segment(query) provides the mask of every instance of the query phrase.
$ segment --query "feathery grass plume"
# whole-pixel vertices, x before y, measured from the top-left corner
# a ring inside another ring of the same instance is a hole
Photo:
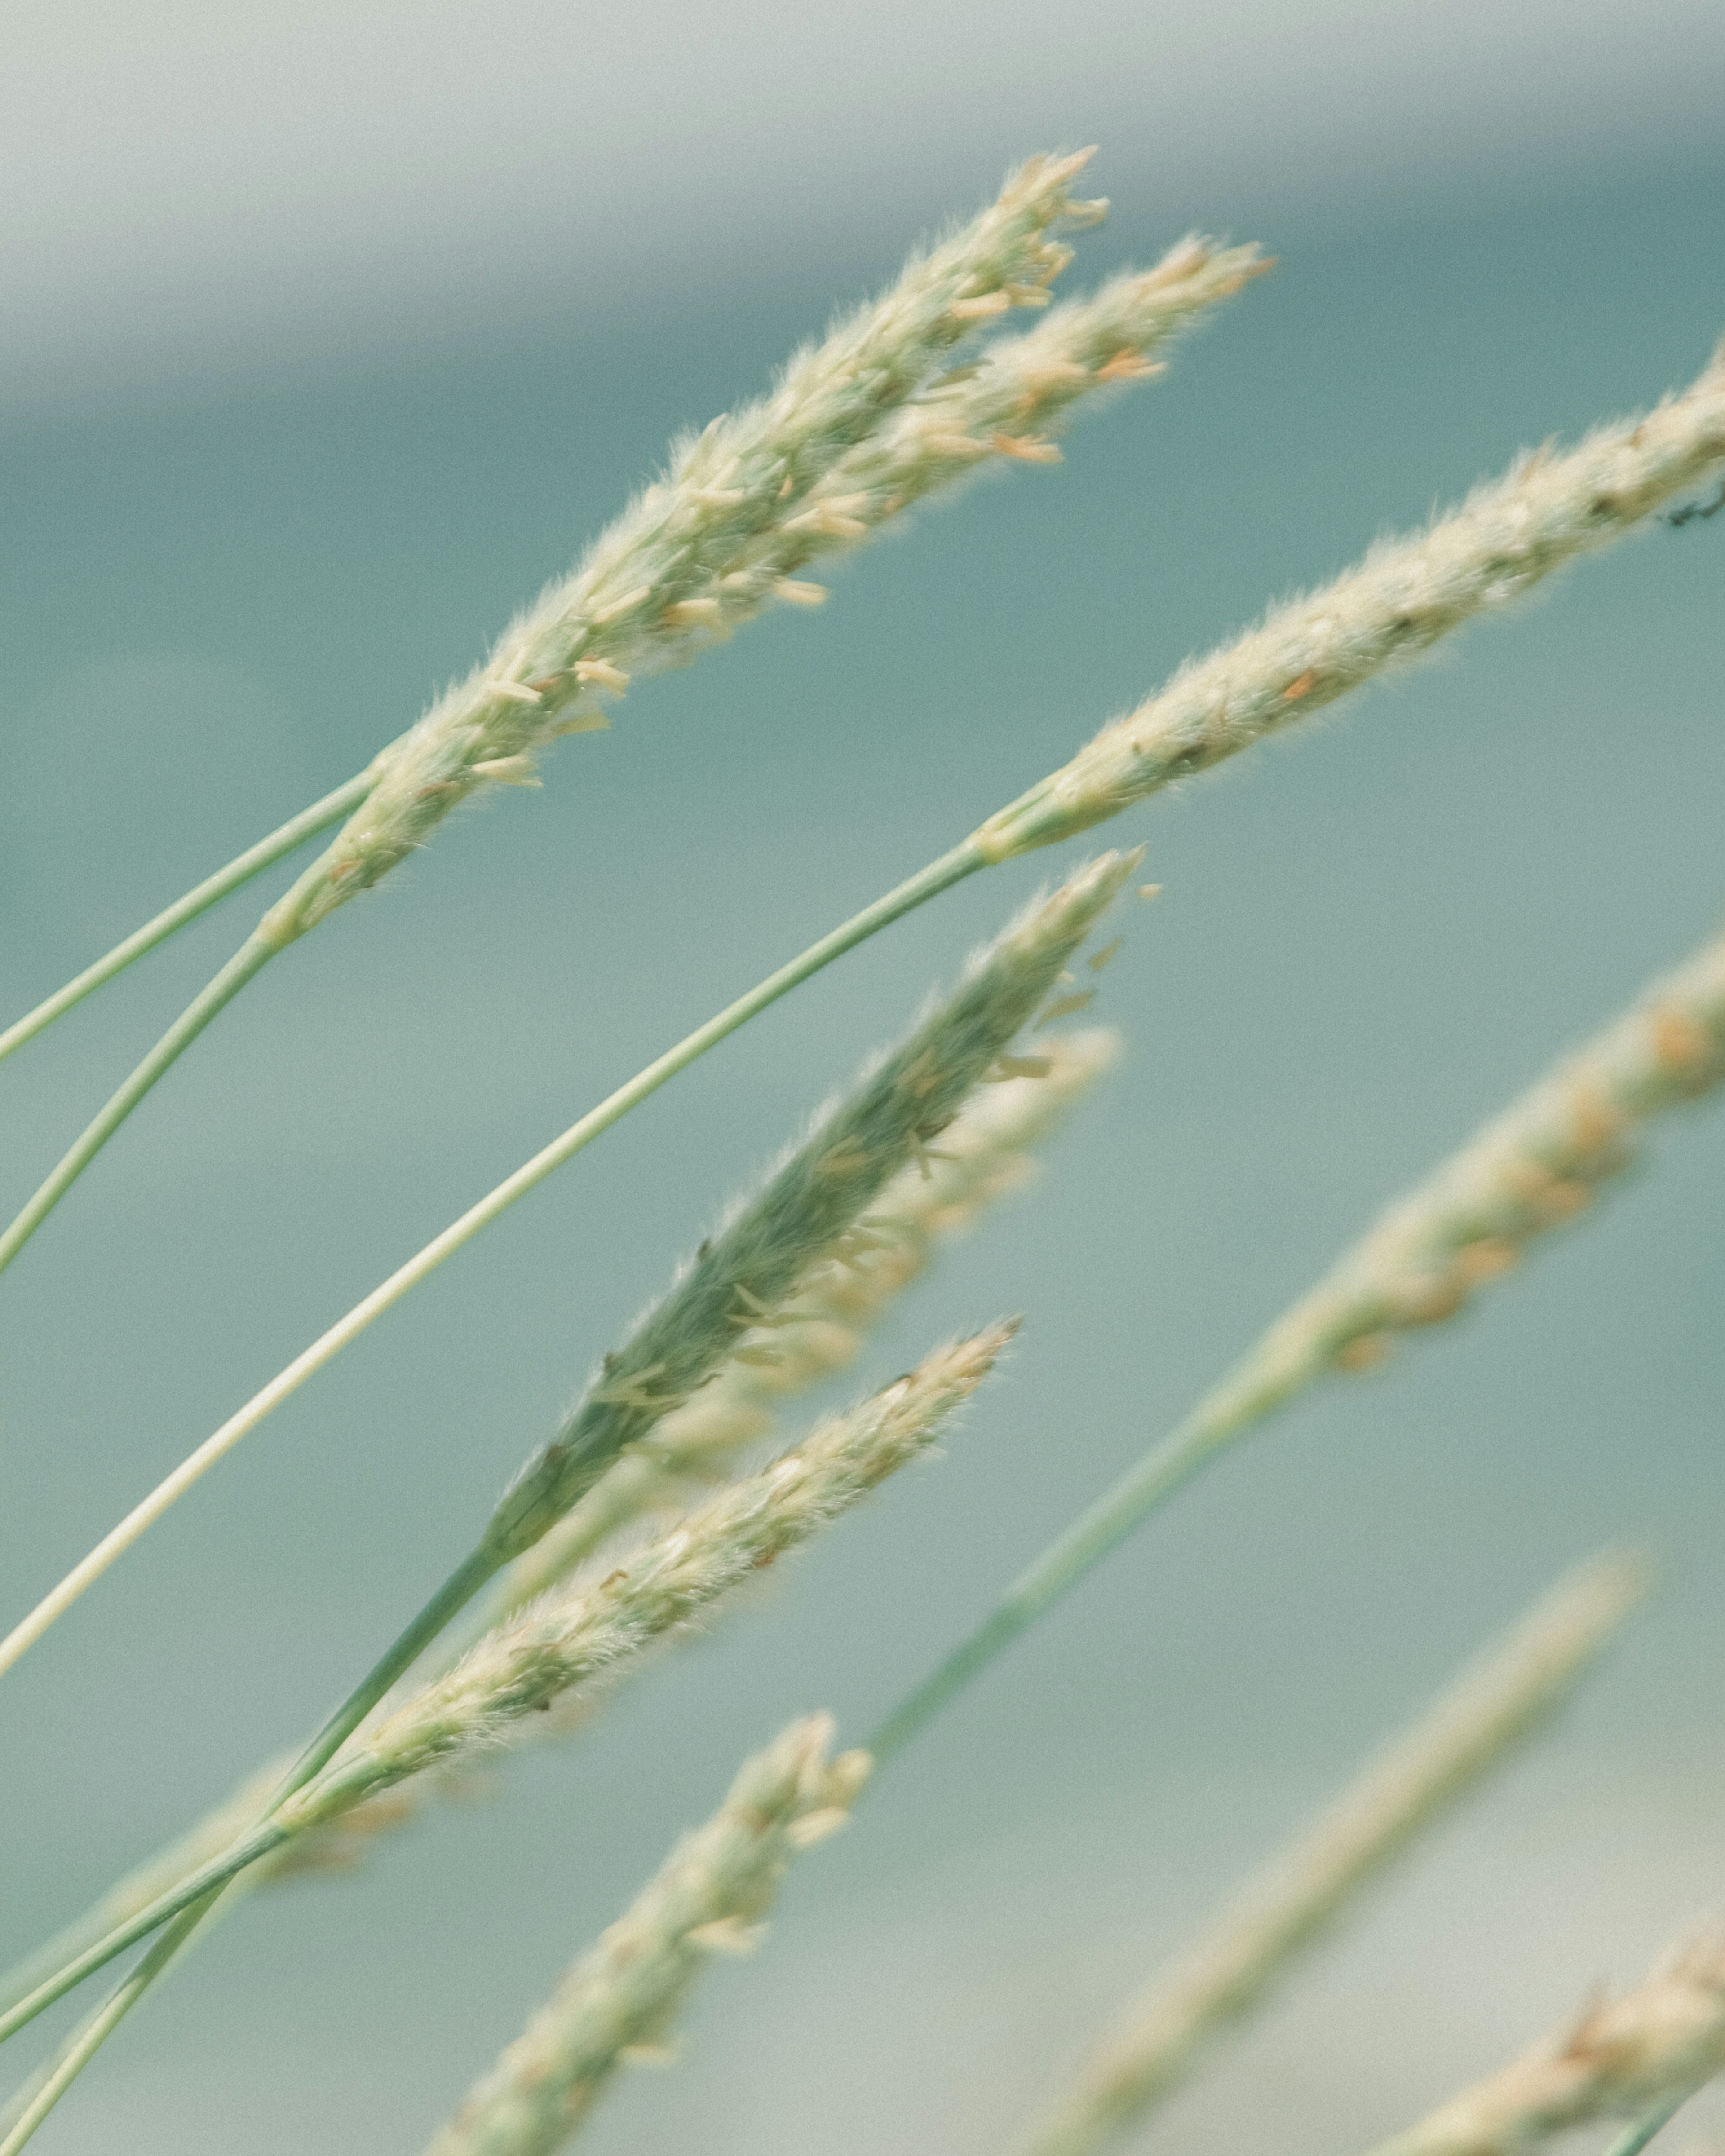
[[[1618,536],[1725,459],[1725,343],[1693,385],[1635,421],[1600,428],[1566,454],[1547,446],[1520,459],[1503,479],[1480,485],[1460,506],[1415,536],[1378,543],[1356,567],[1320,591],[1278,608],[1236,642],[1183,666],[1162,690],[1106,727],[1070,762],[984,823],[975,837],[993,860],[1080,833],[1183,775],[1204,769],[1329,703],[1394,664],[1412,658],[1471,619],[1512,603],[1567,562]]]
[[[1639,1985],[1620,1998],[1589,2003],[1579,2018],[1514,2062],[1446,2102],[1412,2128],[1378,2147],[1372,2156],[1516,2156],[1577,2127],[1656,2111],[1662,2121],[1681,2101],[1725,2067],[1725,1933],[1712,1930],[1677,1943]]]
[[[962,339],[1017,305],[1040,305],[1071,251],[1048,237],[1060,219],[1093,220],[1106,205],[1074,202],[1067,188],[1091,153],[1032,157],[1010,174],[993,205],[952,238],[911,261],[894,287],[793,359],[772,393],[674,446],[669,475],[651,485],[594,542],[580,564],[510,624],[486,663],[444,695],[416,726],[383,752],[373,790],[331,847],[264,917],[262,932],[278,946],[291,942],[421,844],[447,813],[484,783],[532,783],[534,753],[557,735],[603,723],[598,694],[624,688],[632,674],[680,662],[778,599],[809,597],[786,577],[816,553],[862,535],[866,527],[842,494],[814,494],[834,465],[923,387]]]
[[[627,1912],[565,1975],[548,2000],[430,2143],[426,2156],[550,2156],[573,2136],[617,2067],[665,2058],[673,2022],[691,1987],[714,1957],[747,1953],[757,1938],[793,1858],[844,1825],[870,1766],[866,1753],[853,1751],[831,1759],[832,1718],[820,1714],[792,1724],[772,1745],[745,1763],[718,1813],[682,1840]]]
[[[1061,304],[1024,336],[992,341],[975,361],[939,378],[896,418],[850,451],[817,492],[816,501],[840,500],[858,528],[845,536],[860,541],[879,521],[1001,457],[1030,463],[1057,463],[1060,453],[1047,436],[1068,418],[1077,400],[1094,392],[1153,377],[1164,368],[1147,357],[1251,279],[1274,266],[1255,244],[1228,249],[1201,234],[1183,239],[1149,270],[1121,272],[1086,298]]]
[[[1645,1568],[1635,1559],[1611,1554],[1592,1561],[1561,1582],[1478,1659],[1238,1897],[1182,1956],[1129,2004],[1030,2137],[1026,2156],[1091,2156],[1119,2138],[1189,2076],[1204,2050],[1219,2031],[1260,2002],[1298,1953],[1339,1917],[1358,1892],[1433,1818],[1469,1789],[1570,1691],[1645,1591]]]
[[[506,1558],[517,1556],[563,1517],[628,1447],[637,1444],[726,1362],[774,1354],[775,1319],[813,1264],[865,1250],[871,1232],[860,1220],[886,1186],[949,1127],[973,1086],[988,1076],[1047,1075],[1051,1057],[1006,1053],[1016,1034],[1032,1019],[1085,937],[1132,871],[1139,856],[1108,854],[1088,864],[1052,895],[1037,898],[971,964],[959,986],[815,1125],[764,1184],[700,1250],[664,1300],[646,1312],[551,1442],[525,1467],[501,1502],[486,1535],[487,1545]]]
[[[985,1208],[1022,1184],[1036,1169],[1029,1152],[1117,1058],[1118,1034],[1101,1028],[1075,1034],[1037,1037],[1030,1074],[976,1087],[933,1145],[918,1142],[915,1159],[882,1189],[868,1212],[795,1281],[776,1310],[762,1309],[753,1327],[739,1327],[730,1354],[714,1378],[666,1414],[534,1546],[502,1574],[486,1607],[490,1624],[565,1578],[627,1525],[685,1499],[689,1486],[770,1433],[778,1405],[845,1369],[890,1304],[932,1260],[941,1243],[968,1229]]]
[[[1538,1238],[1583,1213],[1599,1187],[1631,1164],[1638,1128],[1656,1115],[1697,1098],[1725,1081],[1725,935],[1651,985],[1634,1007],[1566,1058],[1388,1211],[1322,1280],[1279,1317],[1187,1417],[1032,1562],[981,1625],[891,1716],[870,1743],[881,1758],[897,1748],[1023,1630],[1210,1458],[1328,1373],[1375,1368],[1400,1337],[1458,1313],[1481,1286],[1508,1272]]]
[[[351,1752],[290,1800],[278,1817],[290,1832],[301,1831],[429,1767],[520,1734],[524,1718],[579,1686],[593,1685],[660,1635],[691,1622],[726,1594],[803,1542],[934,1441],[950,1417],[979,1384],[1017,1329],[1014,1320],[932,1353],[915,1370],[845,1414],[823,1420],[801,1444],[762,1471],[731,1485],[685,1517],[679,1528],[634,1552],[627,1571],[545,1598],[479,1642],[463,1661],[366,1732]]]

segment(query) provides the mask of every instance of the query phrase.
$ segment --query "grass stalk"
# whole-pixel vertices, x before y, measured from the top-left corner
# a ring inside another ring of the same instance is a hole
[[[179,898],[0,1034],[0,1060],[12,1054],[95,990],[197,917],[322,830],[346,817],[362,803],[373,782],[369,767],[289,820]]]
[[[1467,1669],[1209,1924],[1173,1964],[1127,2005],[1098,2047],[1078,2069],[1026,2143],[1026,2156],[1092,2156],[1135,2129],[1188,2078],[1214,2037],[1261,2002],[1301,1952],[1337,1921],[1364,1887],[1431,1821],[1455,1802],[1569,1693],[1643,1594],[1645,1568],[1635,1559],[1608,1555],[1583,1567],[1553,1589]]]
[[[975,329],[1016,307],[1041,307],[1071,251],[1047,236],[1060,221],[1095,222],[1106,204],[1072,201],[1066,189],[1091,153],[1030,159],[1009,175],[996,202],[967,227],[909,264],[895,287],[793,359],[774,393],[675,445],[672,470],[600,535],[579,567],[511,624],[489,660],[341,791],[343,808],[359,806],[336,841],[258,924],[252,972],[416,850],[453,809],[483,788],[536,785],[534,757],[557,737],[605,726],[599,697],[625,689],[633,674],[683,664],[773,603],[818,603],[825,593],[793,573],[812,559],[857,545],[928,492],[971,476],[986,461],[1049,462],[1059,453],[1032,429],[1057,424],[1080,398],[1160,372],[1144,358],[1266,266],[1255,249],[1186,239],[1151,271],[1114,278],[1091,299],[1055,311],[1034,336],[998,341],[977,364],[942,377],[935,371]],[[203,993],[62,1161],[0,1242],[1,1270],[234,988],[219,993],[239,957]],[[303,836],[336,819],[323,803],[285,828]],[[190,919],[205,885],[160,918]],[[89,993],[100,967],[61,993]],[[121,947],[144,948],[156,922]]]
[[[1632,1008],[1558,1064],[1394,1207],[1318,1283],[1274,1322],[1194,1409],[1030,1563],[978,1628],[891,1712],[867,1746],[885,1762],[982,1672],[1016,1637],[1213,1457],[1326,1375],[1373,1369],[1409,1333],[1458,1314],[1481,1286],[1508,1272],[1543,1235],[1584,1212],[1599,1188],[1630,1165],[1637,1130],[1656,1116],[1699,1097],[1725,1081],[1725,936],[1653,983]]]

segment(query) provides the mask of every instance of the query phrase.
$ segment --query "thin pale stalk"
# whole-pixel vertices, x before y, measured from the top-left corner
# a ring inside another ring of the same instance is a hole
[[[1031,1562],[975,1631],[891,1712],[868,1743],[876,1758],[889,1758],[1046,1609],[1213,1457],[1326,1375],[1376,1368],[1399,1339],[1458,1313],[1481,1286],[1510,1270],[1543,1235],[1582,1214],[1599,1188],[1630,1166],[1638,1127],[1725,1081],[1725,936],[1651,984],[1636,1004],[1552,1070],[1397,1204],[1312,1290],[1276,1321],[1187,1418]]]
[[[88,996],[214,905],[310,839],[350,814],[365,798],[373,781],[369,768],[305,809],[186,893],[0,1034],[0,1060],[10,1055]]]
[[[85,2066],[151,1985],[188,1948],[203,1921],[212,1912],[220,1890],[189,1910],[162,1938],[95,2012],[80,2025],[54,2057],[0,2145],[0,2156],[15,2156],[31,2139]]]
[[[898,918],[986,865],[985,856],[968,840],[856,915],[696,1029],[585,1115],[452,1224],[318,1338],[195,1450],[89,1553],[0,1645],[0,1673],[11,1667],[71,1604],[190,1488],[280,1404],[411,1290],[556,1170],[682,1070],[803,981]]]
[[[195,1040],[276,953],[276,946],[255,933],[207,984],[90,1123],[0,1238],[0,1271],[3,1271],[125,1120]]]
[[[117,2005],[117,2010],[54,2091],[48,2109],[139,1994],[131,1987],[141,1977],[145,1989],[209,1911],[226,1882],[288,1839],[288,1830],[273,1823],[280,1807],[316,1776],[425,1648],[494,1575],[503,1560],[481,1544],[451,1575],[303,1749],[264,1808],[261,1820],[217,1857],[205,1862],[126,1923],[110,1930],[29,1991],[0,2019],[0,2041],[151,1931],[177,1917],[170,1952],[167,1938],[157,1948],[165,1956],[147,1978],[141,1966],[73,2041],[74,2046]]]
[[[1091,2156],[1128,2133],[1188,2080],[1214,2037],[1260,2003],[1300,1954],[1337,1920],[1366,1885],[1424,1829],[1467,1792],[1567,1696],[1615,1632],[1645,1589],[1645,1568],[1633,1558],[1599,1558],[1551,1590],[1499,1641],[1470,1665],[1427,1711],[1383,1753],[1124,2010],[1099,2047],[1082,2064],[1029,2140],[1026,2156]]]

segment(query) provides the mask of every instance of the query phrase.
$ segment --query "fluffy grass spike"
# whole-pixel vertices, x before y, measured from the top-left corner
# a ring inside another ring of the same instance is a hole
[[[379,757],[377,784],[336,841],[266,916],[264,932],[284,943],[303,933],[420,847],[450,811],[485,783],[531,780],[532,758],[559,734],[593,723],[603,694],[622,690],[634,675],[680,663],[778,600],[804,598],[795,573],[816,556],[855,542],[880,521],[880,505],[823,484],[839,463],[929,384],[963,339],[1017,305],[1041,305],[1070,251],[1050,237],[1051,227],[1099,207],[1074,202],[1068,189],[1090,153],[1031,158],[1009,176],[996,202],[956,234],[911,261],[894,287],[792,360],[773,393],[675,446],[669,470],[598,538],[578,566],[508,625],[488,659]]]
[[[753,1196],[706,1242],[669,1293],[606,1360],[564,1426],[506,1494],[489,1532],[492,1547],[512,1558],[555,1525],[628,1448],[639,1444],[668,1414],[688,1405],[709,1378],[736,1356],[773,1356],[778,1325],[812,1266],[861,1255],[875,1230],[859,1225],[885,1189],[950,1128],[978,1082],[1009,1069],[1000,1059],[1046,999],[1068,962],[1136,865],[1136,857],[1109,855],[1088,865],[1053,896],[1036,899],[972,964],[966,978],[860,1084],[826,1112]],[[1053,1070],[1049,1057],[1034,1059],[1039,1075]]]
[[[824,1420],[793,1450],[717,1494],[685,1517],[679,1528],[635,1553],[625,1571],[546,1597],[481,1640],[454,1669],[404,1703],[284,1808],[282,1824],[297,1832],[428,1768],[507,1739],[531,1715],[579,1686],[593,1685],[653,1639],[687,1623],[862,1497],[882,1479],[930,1445],[957,1408],[973,1392],[1017,1329],[1007,1322],[931,1355],[912,1372],[850,1413]]]
[[[845,1368],[893,1301],[930,1265],[942,1243],[970,1229],[982,1213],[1035,1172],[1029,1148],[1045,1138],[1117,1057],[1118,1035],[1099,1028],[1079,1034],[1037,1037],[1038,1074],[977,1086],[933,1145],[919,1142],[915,1157],[870,1204],[866,1217],[803,1274],[777,1310],[762,1309],[754,1327],[739,1325],[732,1353],[711,1379],[661,1419],[533,1548],[516,1560],[496,1583],[490,1622],[557,1584],[641,1516],[681,1501],[691,1479],[709,1477],[739,1450],[766,1436],[779,1405]]]
[[[1694,384],[1634,421],[1602,428],[1565,454],[1548,446],[1521,459],[1502,480],[1480,485],[1462,505],[1414,537],[1380,542],[1357,567],[1316,593],[1273,610],[1258,628],[1209,656],[1188,663],[1160,692],[1106,727],[1071,761],[983,824],[977,837],[992,859],[1001,859],[1081,833],[1176,779],[1211,766],[1321,708],[1391,667],[1415,657],[1467,621],[1515,603],[1559,567],[1618,537],[1725,462],[1725,345]]]

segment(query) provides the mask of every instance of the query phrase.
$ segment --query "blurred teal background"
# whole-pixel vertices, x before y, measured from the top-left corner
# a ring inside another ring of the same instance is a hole
[[[614,732],[564,745],[540,794],[503,796],[271,970],[176,1072],[0,1286],[7,1622],[198,1438],[425,1237],[590,1103],[722,1001],[1019,792],[1189,652],[1415,521],[1522,447],[1648,402],[1696,372],[1725,323],[1724,18],[1703,8],[1248,4],[1197,25],[1164,7],[42,11],[20,26],[8,146],[0,977],[8,1018],[218,861],[357,768],[652,469],[669,434],[754,393],[798,339],[892,273],[906,243],[983,199],[1014,157],[1099,136],[1110,223],[1083,241],[1066,289],[1159,252],[1191,221],[1269,246],[1281,264],[1181,352],[1164,379],[1079,424],[1057,472],[1011,470],[844,567],[820,616],[776,616],[691,671],[641,685]],[[414,2152],[557,1972],[711,1807],[738,1759],[795,1712],[830,1705],[853,1738],[949,1645],[1006,1580],[1392,1195],[1718,921],[1725,521],[1653,527],[1511,621],[1105,834],[1146,844],[1166,896],[1124,923],[1099,1009],[1129,1053],[1050,1149],[1040,1187],[1005,1207],[896,1314],[860,1377],[886,1378],[952,1329],[1019,1308],[1022,1349],[943,1457],[901,1478],[707,1641],[660,1660],[578,1742],[506,1768],[490,1802],[441,1807],[360,1873],[259,1897],[113,2043],[39,2144],[73,2152]],[[884,1777],[852,1830],[793,1879],[768,1948],[721,1969],[691,2015],[686,2058],[672,2075],[636,2077],[598,2116],[594,2150],[858,2156],[1009,2148],[1025,2112],[1134,1981],[1379,1738],[1558,1570],[1604,1541],[1645,1541],[1664,1568],[1630,1641],[1565,1721],[1432,1840],[1146,2147],[1301,2155],[1363,2147],[1570,2009],[1725,1892],[1725,1117],[1704,1109],[1658,1139],[1648,1172],[1514,1280],[1380,1376],[1337,1385],[1229,1458],[1138,1536]],[[3,1907],[9,1958],[317,1717],[459,1551],[517,1460],[726,1199],[967,950],[1081,847],[973,880],[765,1018],[633,1116],[420,1291],[246,1445],[4,1683]],[[83,1008],[0,1071],[0,1197],[8,1214],[166,1019],[228,953],[264,895],[246,894]]]

